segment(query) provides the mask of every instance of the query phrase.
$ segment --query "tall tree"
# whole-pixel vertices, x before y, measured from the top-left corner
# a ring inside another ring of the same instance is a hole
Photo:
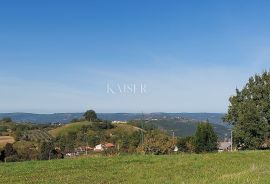
[[[234,126],[233,129],[234,144],[244,149],[254,149],[261,148],[264,143],[266,142],[269,137],[270,123],[270,72],[265,71],[260,75],[256,75],[250,78],[248,82],[241,91],[236,88],[236,94],[229,99],[230,103],[227,114],[225,116],[223,121],[228,122]]]
[[[3,159],[7,162],[14,162],[19,160],[17,152],[13,147],[13,144],[9,143],[7,143],[4,148],[4,153],[3,151],[4,155],[5,158]]]
[[[194,138],[194,143],[195,151],[196,153],[205,152],[211,152],[217,150],[217,145],[218,137],[214,131],[212,125],[208,122],[204,123],[200,123],[197,128]]]
[[[93,110],[87,110],[84,114],[84,118],[88,121],[96,121],[97,119],[97,115],[95,111]]]
[[[10,156],[17,154],[16,150],[14,149],[12,144],[11,143],[7,143],[4,148],[5,154],[7,157]]]
[[[194,137],[192,136],[187,136],[189,137],[185,137],[179,138],[177,140],[177,146],[180,152],[192,152],[194,151],[194,147],[193,142],[194,144]]]
[[[47,160],[52,159],[52,151],[54,150],[54,146],[53,142],[42,142],[40,148],[40,159],[43,160]]]
[[[0,161],[5,162],[6,155],[5,154],[5,150],[2,150],[0,153]]]

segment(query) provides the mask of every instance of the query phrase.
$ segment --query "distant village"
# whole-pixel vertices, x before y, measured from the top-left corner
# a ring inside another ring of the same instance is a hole
[[[103,144],[99,144],[94,147],[86,146],[82,146],[75,148],[73,152],[71,152],[65,153],[65,156],[70,157],[79,156],[84,154],[86,155],[90,153],[100,153],[104,151],[111,150],[109,149],[114,149],[115,147],[116,146],[112,143],[105,143]],[[59,147],[58,149],[60,149]]]

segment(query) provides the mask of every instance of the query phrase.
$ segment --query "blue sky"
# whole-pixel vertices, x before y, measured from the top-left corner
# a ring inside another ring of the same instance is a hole
[[[239,0],[235,1],[206,1],[124,0],[71,1],[67,0],[47,1],[11,1],[0,1],[0,112],[29,112],[42,113],[65,112],[78,112],[93,108],[99,112],[226,112],[228,104],[228,98],[233,94],[236,87],[241,88],[251,75],[270,68],[270,1]],[[107,93],[108,84],[113,87],[117,85],[133,84],[138,85],[145,84],[147,89],[145,93],[126,94],[118,92],[111,94]]]

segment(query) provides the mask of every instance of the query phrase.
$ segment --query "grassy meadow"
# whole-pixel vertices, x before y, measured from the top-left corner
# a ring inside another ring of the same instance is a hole
[[[91,125],[92,123],[93,122],[84,121],[82,122],[70,123],[56,128],[49,131],[49,134],[55,137],[63,135],[67,135],[69,133],[73,132],[77,133],[82,127],[83,126]],[[138,128],[127,124],[123,124],[119,123],[120,124],[114,124],[115,127],[113,129],[109,129],[105,131],[108,134],[113,133],[131,133],[140,129]]]
[[[270,151],[249,151],[247,152],[225,153],[203,154],[187,154],[159,156],[147,155],[134,155],[107,157],[84,157],[71,159],[44,161],[35,161],[16,163],[6,163],[0,164],[0,183],[10,184],[19,183],[109,183],[178,183],[188,184],[195,183],[218,183],[223,184],[228,183],[269,183],[270,179]]]
[[[82,127],[82,126],[86,125],[90,125],[92,123],[90,122],[75,122],[77,123],[73,123],[67,124],[62,126],[49,131],[50,134],[55,137],[57,136],[69,134],[67,133],[71,132],[78,132]]]

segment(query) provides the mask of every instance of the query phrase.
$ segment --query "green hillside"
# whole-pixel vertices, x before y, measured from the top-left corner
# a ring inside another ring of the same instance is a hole
[[[80,122],[72,123],[58,127],[49,131],[50,134],[55,137],[62,135],[66,135],[70,132],[78,132],[82,127],[82,126],[86,125],[90,125],[92,123],[90,122],[84,121],[86,122]]]
[[[270,179],[270,151],[251,151],[249,152],[223,153],[207,154],[187,154],[159,156],[143,155],[118,156],[114,157],[94,157],[58,160],[44,161],[34,161],[18,163],[12,163],[0,164],[0,183],[12,184],[19,183],[38,183],[42,184],[47,183],[125,183],[186,183],[190,184],[197,183],[216,183],[220,184],[231,183],[259,183],[257,184],[269,183]]]
[[[82,122],[77,122],[64,125],[51,130],[49,132],[52,136],[56,137],[62,135],[66,135],[71,132],[76,132],[80,131],[81,128],[85,125],[90,125],[93,123],[91,122],[84,121]],[[110,129],[106,130],[106,133],[110,133],[119,132],[127,133],[133,132],[138,130],[138,128],[127,124],[115,124],[113,129]]]
[[[175,135],[181,137],[190,136],[194,134],[199,123],[198,121],[186,119],[175,120],[171,119],[173,120],[164,120],[148,121],[147,123],[151,124],[155,126],[160,129],[164,130],[170,133],[172,133],[173,130],[175,134]],[[213,124],[211,123],[215,131],[221,140],[222,139],[224,138],[226,134],[229,135],[230,133],[228,128],[224,126],[217,124]]]

